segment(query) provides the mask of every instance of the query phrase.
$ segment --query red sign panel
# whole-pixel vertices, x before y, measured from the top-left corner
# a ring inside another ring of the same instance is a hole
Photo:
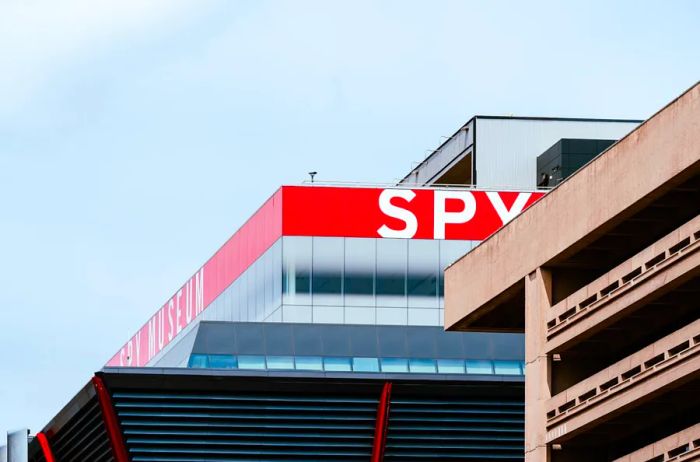
[[[317,187],[283,187],[283,235],[432,239],[483,240],[544,194],[537,192],[498,192],[451,189],[412,189],[346,188],[321,186]]]
[[[537,192],[501,192],[449,189],[354,188],[317,186],[285,186],[276,192],[158,311],[106,365],[111,366],[144,366],[159,353],[281,236],[357,237],[378,238],[476,240],[483,240],[513,218],[544,194]]]

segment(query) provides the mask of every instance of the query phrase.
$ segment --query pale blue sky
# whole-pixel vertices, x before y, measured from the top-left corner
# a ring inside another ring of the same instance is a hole
[[[0,1],[0,213],[0,445],[8,428],[27,426],[37,432],[145,321],[280,184],[301,182],[309,170],[318,170],[318,179],[389,182],[404,175],[416,161],[474,114],[646,118],[700,78],[700,3],[692,1],[583,1],[579,2],[433,1],[140,1],[108,0],[18,1]]]

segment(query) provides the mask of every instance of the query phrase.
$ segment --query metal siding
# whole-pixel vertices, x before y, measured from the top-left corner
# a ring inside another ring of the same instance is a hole
[[[469,123],[453,134],[451,138],[444,143],[434,151],[405,177],[398,183],[405,185],[423,185],[428,183],[435,179],[447,166],[454,163],[461,154],[467,150],[473,143],[473,134],[472,123]]]
[[[477,184],[479,188],[494,189],[517,189],[530,190],[536,188],[536,158],[562,138],[603,139],[620,139],[640,124],[632,122],[541,120],[503,119],[477,118],[476,151]]]
[[[197,335],[197,331],[201,321],[196,320],[191,324],[177,336],[173,340],[167,347],[153,358],[146,366],[149,367],[187,367],[190,354]]]

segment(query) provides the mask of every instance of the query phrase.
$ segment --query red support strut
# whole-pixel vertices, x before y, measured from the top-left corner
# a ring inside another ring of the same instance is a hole
[[[47,437],[45,433],[39,432],[36,436],[40,446],[46,462],[56,462],[56,460],[51,449],[50,444]]]
[[[373,449],[371,458],[371,462],[383,462],[386,443],[386,439],[389,420],[389,415],[391,396],[392,382],[385,382],[382,391],[378,406],[373,445]]]
[[[114,458],[116,462],[129,462],[129,458],[121,431],[118,419],[112,403],[111,397],[101,377],[94,376],[92,380],[99,402]]]

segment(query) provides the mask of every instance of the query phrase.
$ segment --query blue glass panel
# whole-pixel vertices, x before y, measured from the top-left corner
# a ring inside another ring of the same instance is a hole
[[[319,371],[323,371],[322,361],[322,357],[306,356],[299,356],[295,358],[296,368],[298,370]]]
[[[521,375],[521,370],[520,361],[494,361],[494,368],[496,374],[509,375]]]
[[[257,355],[238,355],[238,363],[239,369],[263,370],[266,368],[265,363],[265,357]]]
[[[294,370],[294,358],[291,356],[267,356],[267,368],[275,370]]]
[[[382,372],[389,373],[403,373],[408,372],[408,363],[407,359],[403,358],[383,358],[380,360],[381,364],[381,368]]]
[[[327,357],[323,359],[324,363],[324,367],[325,371],[335,372],[339,371],[344,372],[352,370],[350,358],[331,357]]]
[[[493,374],[493,367],[491,361],[483,360],[466,360],[466,369],[468,374]]]
[[[429,359],[409,359],[409,368],[410,372],[417,373],[436,373],[436,364],[435,360]]]
[[[358,372],[379,372],[379,366],[377,358],[353,358],[352,363],[353,371]]]
[[[447,374],[465,374],[465,366],[463,360],[453,359],[438,359],[437,362],[438,373]]]
[[[208,368],[208,356],[201,354],[192,354],[189,360],[188,367],[193,368]]]
[[[209,355],[209,368],[222,368],[233,369],[238,368],[238,362],[236,357],[231,355]]]

